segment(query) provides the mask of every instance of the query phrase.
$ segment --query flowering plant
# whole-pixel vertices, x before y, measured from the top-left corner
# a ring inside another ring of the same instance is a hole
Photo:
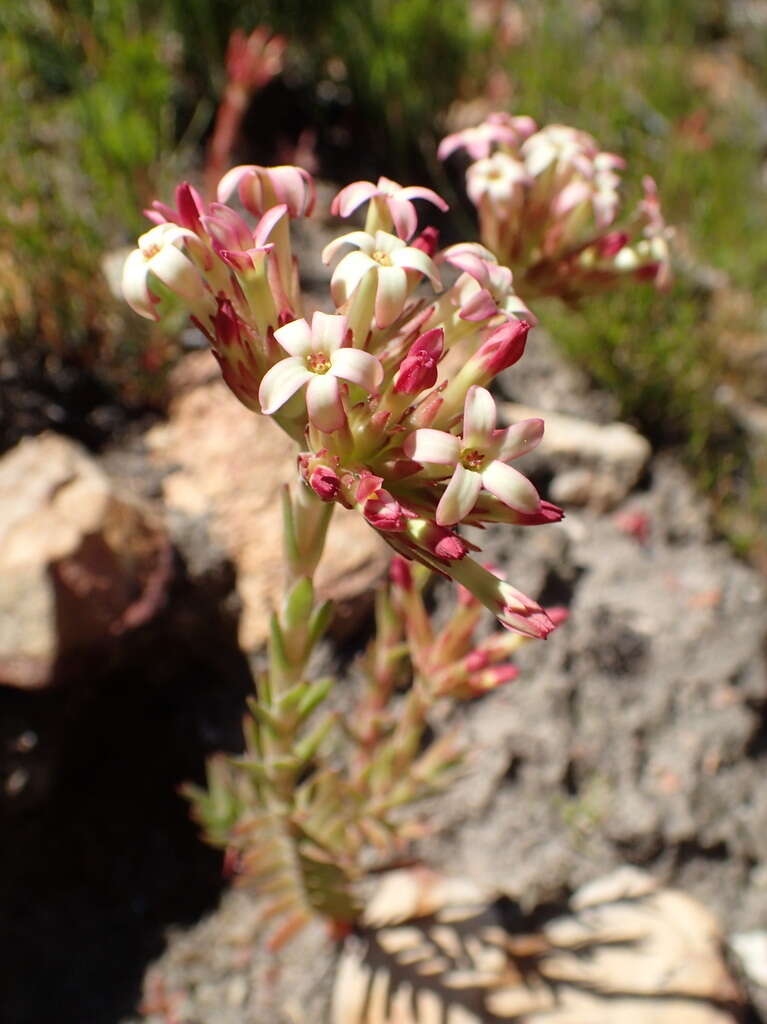
[[[525,296],[553,295],[570,300],[615,286],[619,281],[634,279],[654,281],[658,287],[666,287],[670,281],[669,240],[672,235],[662,216],[655,182],[647,175],[643,180],[644,195],[634,211],[621,222],[620,174],[626,163],[619,155],[602,151],[593,136],[569,126],[554,124],[539,128],[531,118],[494,113],[480,125],[450,134],[442,142],[437,153],[442,160],[463,149],[471,161],[466,172],[466,190],[478,213],[481,240],[502,264],[513,269]]]
[[[644,199],[645,239],[631,244],[605,232],[615,214],[615,159],[598,153],[591,138],[568,128],[536,130],[530,119],[496,116],[477,129],[447,138],[440,149],[443,156],[463,145],[476,160],[469,170],[469,193],[479,207],[482,243],[466,242],[440,249],[434,228],[418,229],[416,201],[447,209],[436,192],[383,179],[342,188],[330,210],[344,218],[367,203],[364,228],[343,234],[324,248],[323,261],[333,265],[328,311],[306,311],[289,225],[313,212],[316,196],[313,178],[299,167],[239,166],[224,174],[209,205],[188,183],[177,187],[175,208],[155,201],[147,215],[154,224],[125,262],[123,292],[136,313],[154,320],[180,305],[207,339],[228,386],[249,410],[268,416],[297,443],[297,479],[284,498],[286,594],[272,621],[269,659],[245,724],[246,754],[211,761],[208,790],[188,788],[210,840],[227,848],[228,865],[256,880],[282,922],[274,941],[283,940],[318,910],[340,927],[357,919],[354,883],[366,866],[392,856],[417,830],[400,809],[443,781],[459,754],[455,735],[425,741],[428,716],[435,703],[474,697],[514,678],[510,657],[521,642],[548,636],[565,614],[544,608],[471,556],[479,549],[461,533],[462,527],[501,523],[529,526],[556,522],[563,516],[511,462],[540,443],[544,423],[536,417],[502,427],[490,388],[495,377],[521,359],[534,317],[516,291],[511,264],[530,292],[571,293],[609,284],[627,271],[663,276],[665,230],[651,198]],[[389,582],[376,595],[376,632],[358,667],[362,682],[351,712],[342,717],[323,709],[333,681],[309,679],[308,661],[330,618],[330,608],[316,599],[312,581],[334,505],[356,510],[394,551]],[[433,572],[459,583],[453,614],[439,631],[430,623],[423,594]],[[505,629],[479,639],[477,632],[483,605]]]

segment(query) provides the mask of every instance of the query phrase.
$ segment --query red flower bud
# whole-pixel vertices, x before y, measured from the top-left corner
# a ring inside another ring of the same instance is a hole
[[[365,502],[362,510],[365,517],[374,528],[387,532],[400,532],[405,529],[408,514],[398,501],[386,491],[380,490],[377,497],[370,497]]]
[[[478,350],[473,359],[481,363],[484,373],[494,376],[516,363],[524,353],[527,337],[531,326],[527,321],[511,319],[495,330]]]
[[[403,557],[396,555],[392,560],[389,571],[390,580],[395,585],[406,591],[410,591],[412,587],[412,575],[410,567],[408,563]]]
[[[435,328],[421,335],[413,344],[400,366],[394,385],[395,393],[414,394],[431,387],[436,383],[438,374],[438,363],[443,351],[444,333],[443,328]]]
[[[339,492],[341,485],[341,481],[339,477],[331,468],[323,466],[317,466],[312,472],[309,478],[309,485],[322,501],[331,502],[335,500]]]
[[[432,226],[427,226],[410,244],[412,247],[417,248],[425,252],[428,256],[433,257],[439,246],[439,230]]]

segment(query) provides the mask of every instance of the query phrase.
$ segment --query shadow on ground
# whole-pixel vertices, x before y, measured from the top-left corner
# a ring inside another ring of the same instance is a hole
[[[180,565],[167,607],[155,622],[125,638],[116,652],[66,687],[39,693],[0,690],[0,767],[10,790],[0,803],[0,1019],[6,1024],[114,1024],[138,1003],[146,963],[161,952],[167,927],[191,923],[215,905],[222,886],[221,855],[201,843],[177,788],[182,781],[202,778],[205,754],[217,749],[238,749],[243,702],[251,686],[247,664],[237,649],[235,618],[222,613],[220,598],[231,587],[231,580],[192,583]]]

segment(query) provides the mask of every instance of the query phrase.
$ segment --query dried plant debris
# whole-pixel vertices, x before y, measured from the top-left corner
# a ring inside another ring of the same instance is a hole
[[[661,887],[652,877],[632,868],[624,868],[576,891],[564,912],[546,907],[527,917],[501,896],[493,900],[468,881],[441,877],[422,869],[396,871],[384,878],[368,906],[361,930],[348,939],[337,971],[331,1024],[476,1024],[510,1020],[519,1024],[735,1024],[743,1010],[743,997],[724,960],[719,924],[702,905],[682,892]]]

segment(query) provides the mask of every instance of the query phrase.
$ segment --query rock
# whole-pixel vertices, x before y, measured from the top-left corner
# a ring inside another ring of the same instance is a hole
[[[767,930],[753,930],[732,935],[728,944],[740,963],[748,981],[767,990]]]
[[[544,907],[527,916],[485,897],[465,879],[449,879],[424,869],[399,870],[381,878],[357,936],[347,942],[337,971],[331,1024],[421,1024],[432,1020],[455,1024],[480,1024],[488,1018],[546,1024],[646,1024],[734,1024],[745,1001],[722,956],[722,934],[717,921],[702,905],[683,892],[661,887],[651,876],[632,868],[623,868],[577,891],[561,914]]]
[[[530,473],[545,469],[553,478],[547,489],[547,497],[556,503],[585,506],[601,511],[612,509],[626,497],[638,481],[651,453],[650,443],[629,425],[617,422],[602,425],[574,417],[511,403],[503,403],[500,408],[506,422],[516,422],[533,416],[545,419],[545,432],[539,447],[526,458]]]
[[[167,533],[146,506],[122,496],[90,456],[76,444],[55,434],[47,434],[23,440],[0,461],[0,682],[32,690],[67,678],[85,659],[109,648],[116,636],[147,621],[163,603],[171,570],[171,548]]]
[[[167,508],[187,518],[206,520],[213,541],[221,546],[237,569],[237,590],[243,604],[239,635],[242,648],[248,652],[261,646],[268,635],[269,616],[282,597],[283,572],[280,488],[295,477],[295,444],[266,417],[255,415],[240,405],[219,378],[217,368],[208,352],[187,356],[175,376],[176,396],[172,403],[168,422],[153,428],[145,438],[155,463],[164,467],[163,495]],[[337,508],[334,513],[324,556],[316,577],[320,592],[340,604],[340,613],[353,623],[366,602],[360,600],[380,577],[388,561],[388,549],[358,515]]]

